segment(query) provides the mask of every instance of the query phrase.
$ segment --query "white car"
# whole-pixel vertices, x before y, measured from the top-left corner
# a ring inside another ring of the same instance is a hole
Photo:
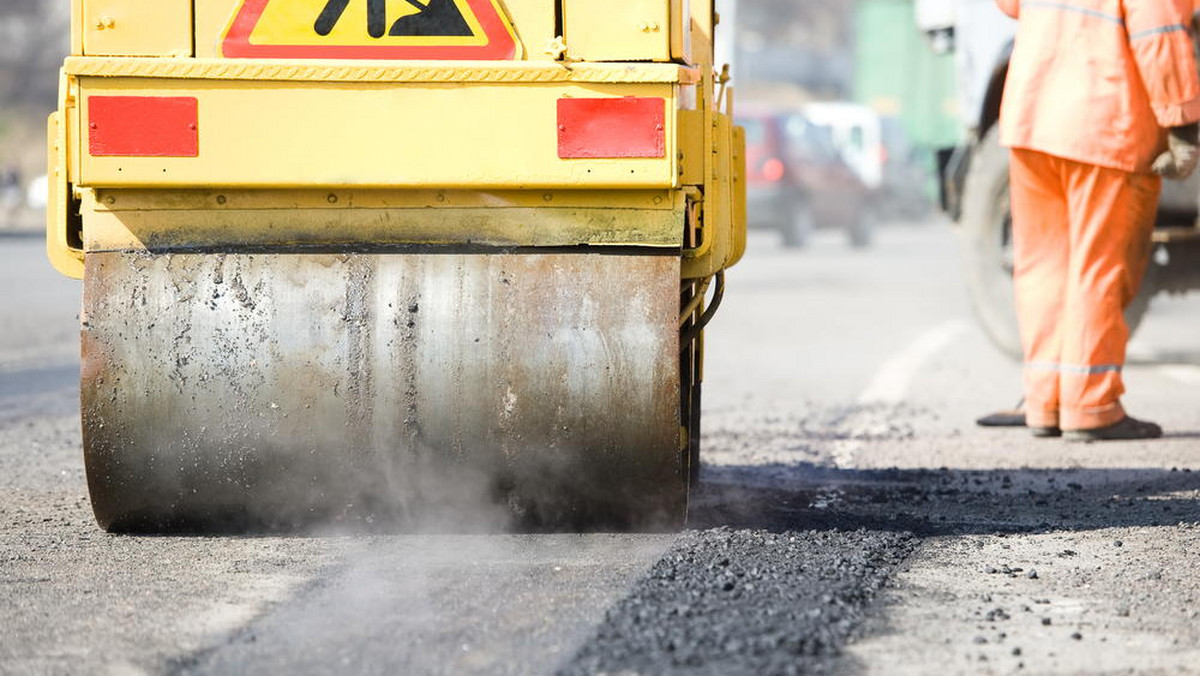
[[[861,104],[840,101],[809,103],[803,109],[805,116],[815,124],[829,128],[832,133],[834,143],[842,153],[847,163],[854,169],[868,189],[877,190],[882,185],[884,157],[883,132],[881,118],[873,109]]]
[[[29,182],[26,191],[26,204],[30,209],[41,210],[46,209],[48,197],[48,180],[47,176],[43,174],[36,177]]]

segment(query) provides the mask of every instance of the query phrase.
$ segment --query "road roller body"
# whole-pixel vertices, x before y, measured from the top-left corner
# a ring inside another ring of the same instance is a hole
[[[62,273],[83,279],[81,408],[85,465],[96,519],[109,531],[275,527],[334,522],[459,529],[480,523],[548,528],[667,528],[681,524],[697,469],[703,330],[719,303],[724,272],[745,250],[741,134],[730,122],[731,93],[712,64],[713,6],[704,1],[494,0],[74,0],[72,55],[64,62],[59,110],[50,117],[49,258]]]

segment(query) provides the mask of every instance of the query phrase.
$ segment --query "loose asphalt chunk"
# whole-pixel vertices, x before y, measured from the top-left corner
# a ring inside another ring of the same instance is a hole
[[[855,634],[874,595],[915,548],[917,541],[911,534],[879,531],[819,531],[775,532],[718,528],[685,533],[627,597],[610,610],[595,635],[560,672],[564,676],[604,673],[666,674],[806,674],[831,672],[844,644]]]

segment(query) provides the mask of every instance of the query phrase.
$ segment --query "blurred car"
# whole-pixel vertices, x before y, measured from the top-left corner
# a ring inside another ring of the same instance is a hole
[[[813,123],[830,128],[834,145],[863,181],[869,192],[872,211],[876,216],[891,218],[897,217],[916,218],[928,213],[930,202],[928,194],[928,173],[910,143],[899,119],[880,115],[868,106],[844,101],[808,103],[802,110]]]
[[[864,105],[842,101],[825,101],[806,104],[803,108],[803,112],[809,120],[830,130],[833,143],[849,165],[855,170],[870,191],[878,190],[883,184],[883,171],[887,153],[884,144],[884,131],[881,117],[872,109]]]
[[[875,201],[875,212],[878,217],[917,220],[929,216],[933,208],[934,191],[933,174],[934,159],[929,152],[913,145],[899,118],[887,116],[881,118],[883,136],[882,159],[882,182]]]
[[[786,247],[804,246],[815,227],[843,228],[853,246],[860,247],[870,244],[871,228],[866,202],[867,189],[862,180],[845,161],[834,146],[829,128],[815,124],[798,111],[748,106],[742,106],[737,123],[745,128],[746,140],[748,217],[750,226],[777,229],[781,234]]]
[[[48,180],[46,175],[42,174],[31,180],[26,190],[26,205],[31,208],[37,210],[45,209],[47,205],[48,195]]]

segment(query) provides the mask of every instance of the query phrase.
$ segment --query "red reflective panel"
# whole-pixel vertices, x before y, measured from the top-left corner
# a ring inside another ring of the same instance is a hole
[[[661,98],[625,97],[590,99],[568,98],[558,99],[558,155],[564,159],[591,158],[665,158],[665,100]]]
[[[198,100],[193,97],[92,96],[88,100],[88,115],[89,147],[91,156],[168,157],[196,157],[199,153],[198,124]]]

